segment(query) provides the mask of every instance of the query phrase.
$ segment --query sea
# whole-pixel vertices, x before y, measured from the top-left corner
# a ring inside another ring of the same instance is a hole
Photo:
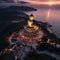
[[[37,10],[38,11],[26,12],[28,15],[33,14],[34,15],[34,19],[38,21],[47,22],[51,25],[52,25],[52,31],[59,39],[60,37],[60,10],[58,9],[53,9],[49,8],[47,9],[41,8],[37,8],[36,6]]]

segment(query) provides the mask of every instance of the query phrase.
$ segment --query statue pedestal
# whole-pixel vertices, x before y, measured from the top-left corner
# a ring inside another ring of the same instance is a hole
[[[36,25],[32,25],[32,27],[30,27],[26,25],[25,27],[24,25],[24,29],[28,32],[34,32],[38,30],[40,28]]]

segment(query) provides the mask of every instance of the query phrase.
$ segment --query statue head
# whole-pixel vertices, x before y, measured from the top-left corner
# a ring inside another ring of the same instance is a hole
[[[30,21],[34,20],[34,17],[32,13],[29,18],[29,20],[32,20]]]

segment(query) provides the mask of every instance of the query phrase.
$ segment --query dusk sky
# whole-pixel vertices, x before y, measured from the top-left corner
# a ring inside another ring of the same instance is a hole
[[[23,0],[24,1],[43,1],[41,2],[48,1],[60,1],[60,0]],[[23,1],[21,0],[19,0],[21,1]]]
[[[60,5],[60,0],[10,0],[11,1],[13,1],[17,3],[17,2],[22,1],[26,1],[32,3],[30,4],[34,4],[41,5],[39,4],[46,5]],[[9,1],[9,0],[0,0],[3,1]]]
[[[43,4],[54,5],[55,4],[56,5],[60,5],[60,0],[24,0],[22,1],[27,1],[34,4]],[[20,0],[20,1],[21,1],[22,0]]]

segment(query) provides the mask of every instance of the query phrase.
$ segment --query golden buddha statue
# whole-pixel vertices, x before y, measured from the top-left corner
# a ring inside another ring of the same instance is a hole
[[[39,27],[37,25],[33,24],[34,16],[31,14],[28,21],[26,26],[24,26],[24,29],[28,32],[32,32],[37,31]]]
[[[28,26],[31,27],[32,27],[34,18],[35,17],[31,14],[28,21]]]

